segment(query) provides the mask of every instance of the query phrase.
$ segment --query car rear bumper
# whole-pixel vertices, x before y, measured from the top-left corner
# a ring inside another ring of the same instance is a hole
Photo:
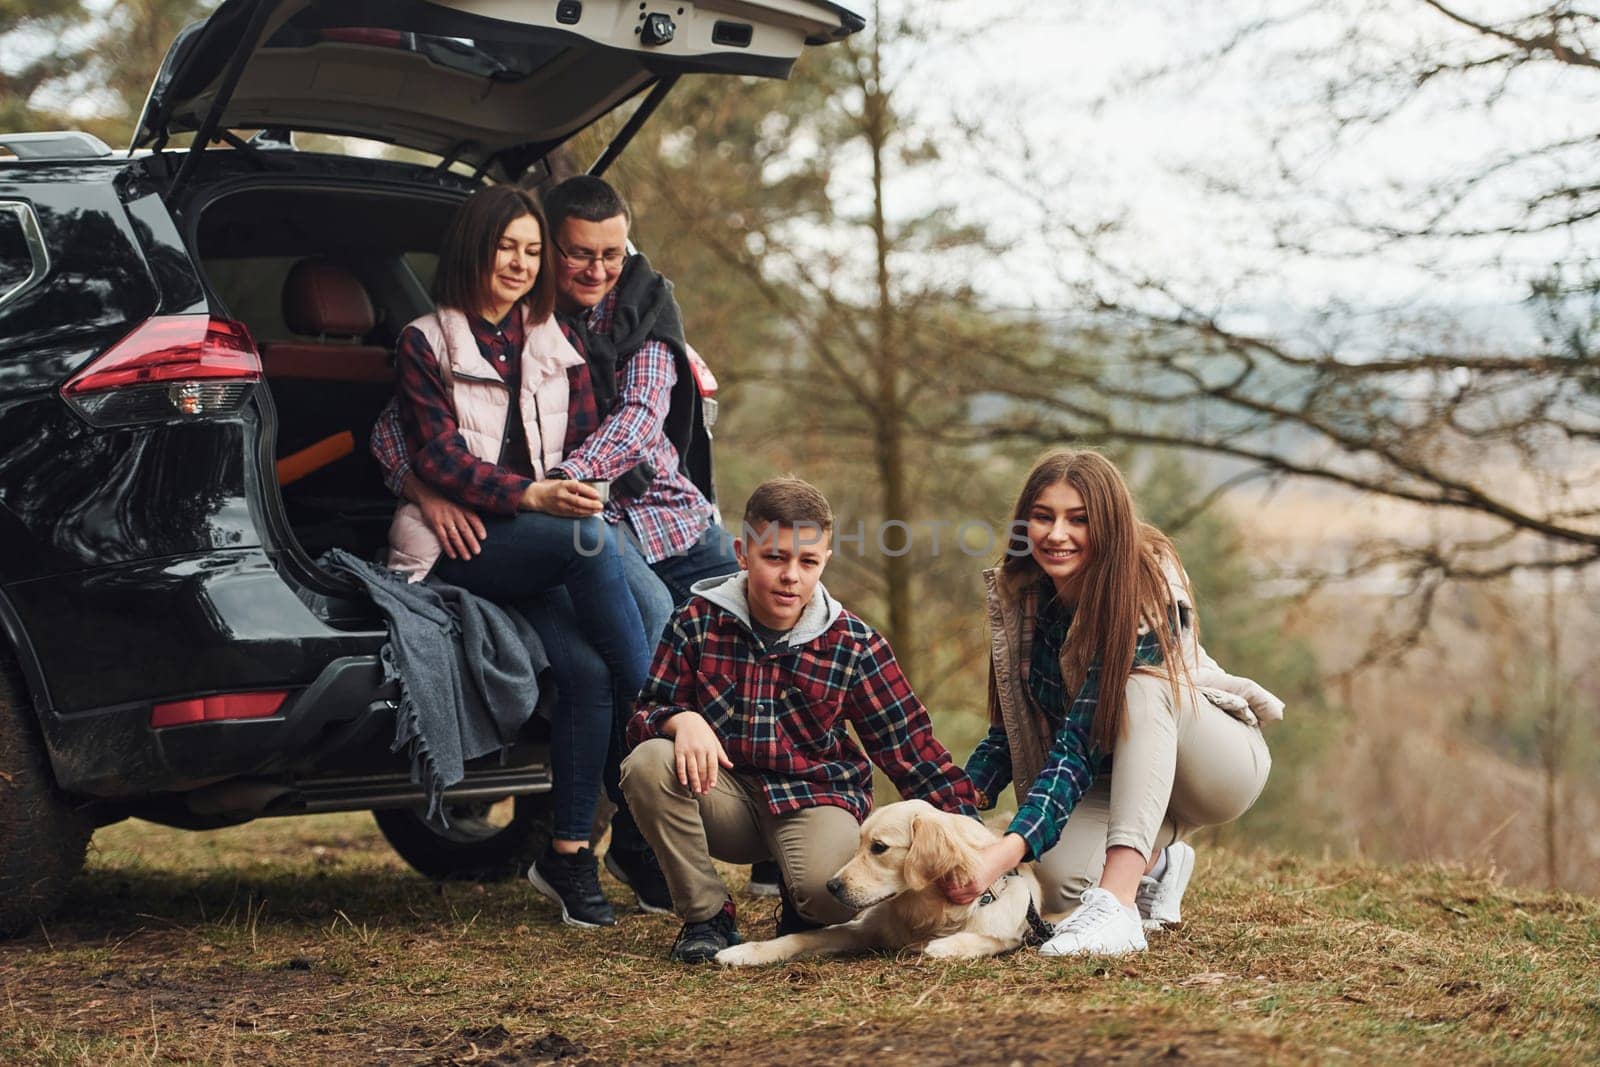
[[[331,628],[302,602],[260,549],[251,548],[145,561],[51,576],[11,584],[1,604],[60,786],[68,791],[106,798],[184,789],[242,774],[302,767],[340,746],[340,737],[386,709],[379,653],[387,637],[374,611],[370,628],[351,631]],[[156,728],[151,723],[153,705],[212,694],[287,692],[283,705],[268,717]]]
[[[139,702],[71,714],[47,713],[42,717],[47,743],[59,785],[68,792],[110,799],[189,790],[230,778],[311,771],[347,750],[351,742],[393,727],[392,693],[383,685],[381,665],[376,654],[333,659],[310,685],[292,691],[276,714],[262,718],[200,722],[161,728],[151,726],[152,702]],[[392,771],[399,761],[381,744],[356,763]]]
[[[376,654],[334,659],[312,684],[291,693],[276,714],[260,718],[203,722],[159,728],[150,725],[151,704],[135,704],[46,719],[46,735],[59,786],[71,793],[107,800],[131,800],[183,793],[194,794],[192,810],[260,814],[361,809],[416,804],[424,793],[411,779],[407,756],[393,751],[396,708],[394,683],[386,683]],[[489,756],[469,767],[466,779],[446,794],[456,801],[542,791],[550,788],[542,718],[535,716],[505,760]]]
[[[129,703],[174,700],[196,695],[305,688],[317,680],[330,662],[349,655],[376,655],[387,635],[374,608],[368,629],[334,629],[311,611],[258,547],[169,557],[52,575],[7,585],[5,606],[36,708],[62,715],[76,715]]]
[[[21,661],[59,787],[70,793],[107,800],[149,798],[242,781],[300,786],[329,779],[363,783],[375,800],[400,803],[408,794],[409,764],[404,754],[394,754],[396,685],[386,682],[379,656],[388,636],[375,611],[367,628],[348,630],[331,627],[309,609],[257,548],[116,566],[19,582],[6,588],[0,608]],[[253,718],[214,719],[157,727],[151,723],[155,705],[213,695],[287,693],[273,714]],[[515,771],[543,765],[546,753],[521,743],[499,767]],[[524,741],[541,741],[543,721],[535,715]],[[349,789],[339,786],[327,801],[338,805]]]

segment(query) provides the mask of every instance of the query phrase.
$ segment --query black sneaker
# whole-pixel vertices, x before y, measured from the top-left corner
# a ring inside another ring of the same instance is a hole
[[[783,886],[776,924],[776,936],[783,936],[822,928],[825,924],[814,922],[801,915],[793,904],[787,891],[787,886]]]
[[[583,927],[607,927],[616,925],[616,914],[600,889],[596,859],[591,849],[583,848],[572,854],[561,854],[549,847],[529,869],[527,878],[541,894],[561,905],[563,923]]]
[[[773,897],[781,895],[779,886],[781,875],[780,868],[776,861],[770,860],[752,864],[749,879],[745,891],[748,895]]]
[[[721,910],[706,920],[684,923],[669,953],[669,959],[677,962],[690,963],[709,962],[720,950],[742,943],[736,927],[735,907],[732,900],[728,899]]]
[[[671,914],[673,907],[670,891],[654,853],[648,849],[642,851],[613,848],[608,849],[604,859],[605,869],[615,878],[632,889],[636,896],[640,910],[654,914]]]

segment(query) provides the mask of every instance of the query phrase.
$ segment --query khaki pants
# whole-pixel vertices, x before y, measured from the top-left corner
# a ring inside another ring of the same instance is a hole
[[[713,867],[712,858],[741,865],[776,858],[795,909],[809,921],[826,924],[844,922],[855,915],[828,892],[825,883],[851,858],[859,841],[859,827],[852,813],[837,806],[818,806],[783,815],[770,814],[763,798],[728,771],[719,771],[716,786],[699,798],[677,780],[672,741],[654,737],[635,748],[622,763],[621,784],[639,828],[656,853],[680,919],[703,922],[719,911],[730,894]]]
[[[1232,822],[1248,810],[1264,788],[1272,762],[1259,728],[1240,721],[1186,687],[1175,707],[1169,683],[1151,675],[1133,674],[1127,684],[1126,732],[1116,742],[1112,774],[1099,776],[1068,817],[1058,843],[1041,857],[1036,869],[1045,895],[1044,911],[1064,911],[1076,906],[1083,891],[1098,885],[1108,847],[1133,847],[1147,858],[1175,840],[1184,839],[1202,827]]]

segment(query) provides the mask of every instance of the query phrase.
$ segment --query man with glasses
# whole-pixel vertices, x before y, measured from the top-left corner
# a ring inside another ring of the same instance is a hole
[[[652,268],[642,254],[627,251],[631,213],[622,195],[600,178],[582,174],[561,182],[542,197],[553,238],[557,314],[588,360],[601,424],[553,469],[550,475],[612,482],[604,517],[618,526],[667,589],[673,606],[685,601],[694,582],[739,570],[730,535],[720,526],[713,503],[708,435],[671,282]],[[620,711],[604,782],[618,808],[605,861],[608,872],[633,888],[642,908],[652,912],[671,900],[662,875],[621,796],[617,772],[625,748],[621,732],[631,714],[631,703]],[[635,556],[625,551],[625,563],[651,639],[659,639],[667,618],[657,615],[659,600],[642,590]]]
[[[671,283],[652,268],[642,254],[627,252],[631,213],[619,193],[600,178],[582,174],[559,183],[542,198],[555,242],[556,311],[572,330],[591,367],[601,424],[552,472],[583,480],[601,479],[613,482],[606,519],[626,526],[653,571],[664,581],[675,604],[686,599],[694,582],[738,570],[731,538],[717,521],[711,500],[709,439],[705,433],[694,378]]]

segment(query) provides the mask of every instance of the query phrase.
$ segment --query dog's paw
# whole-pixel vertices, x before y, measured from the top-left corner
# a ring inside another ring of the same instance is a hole
[[[733,946],[720,950],[714,958],[717,964],[730,967],[763,965],[766,961],[757,941]]]
[[[959,932],[929,942],[922,949],[922,953],[931,958],[954,959],[973,959],[999,954],[1015,946],[1015,943],[1008,944],[1000,939],[986,935],[967,932]]]

